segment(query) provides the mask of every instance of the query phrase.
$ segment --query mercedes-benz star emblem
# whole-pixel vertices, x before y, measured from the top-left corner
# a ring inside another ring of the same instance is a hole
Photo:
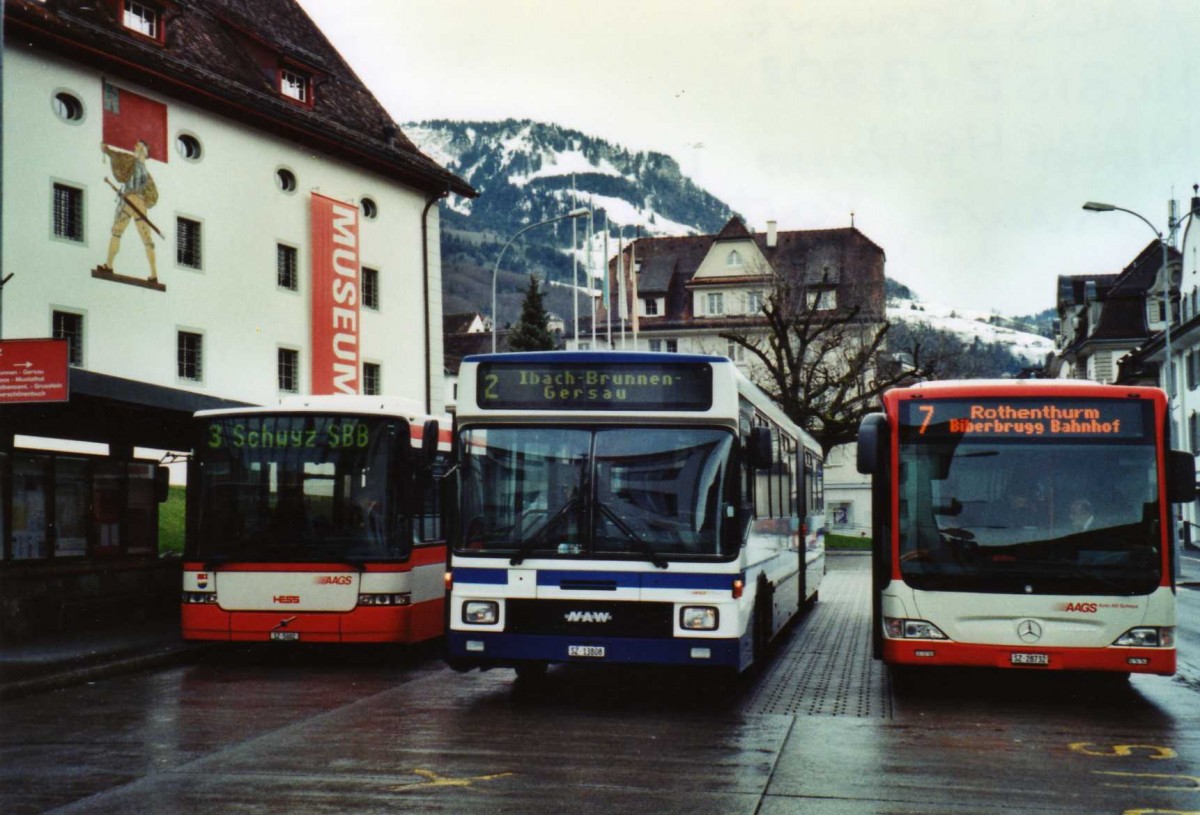
[[[1032,620],[1024,620],[1018,624],[1017,631],[1018,636],[1023,642],[1030,643],[1037,642],[1042,636],[1043,630],[1040,624]]]

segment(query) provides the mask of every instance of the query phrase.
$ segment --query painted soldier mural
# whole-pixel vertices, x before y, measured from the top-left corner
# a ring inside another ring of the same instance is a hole
[[[120,247],[122,235],[132,221],[143,243],[149,267],[149,282],[157,282],[156,257],[152,231],[162,234],[149,218],[149,211],[158,201],[158,192],[153,179],[146,167],[148,148],[146,141],[138,140],[132,153],[117,150],[106,144],[101,145],[102,150],[109,160],[112,172],[120,187],[106,178],[106,182],[117,192],[117,202],[106,261],[100,270],[110,274],[114,272],[114,261]]]

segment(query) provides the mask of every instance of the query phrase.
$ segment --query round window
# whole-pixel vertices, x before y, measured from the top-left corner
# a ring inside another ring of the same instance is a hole
[[[295,174],[291,171],[285,168],[281,168],[276,172],[277,185],[279,189],[287,193],[294,192],[297,188],[297,180]]]
[[[188,160],[193,161],[200,160],[202,153],[202,149],[200,143],[197,138],[189,134],[180,134],[177,139],[176,146],[177,150],[182,157]]]
[[[77,122],[83,120],[83,105],[79,98],[70,93],[64,92],[57,92],[53,98],[53,106],[55,113],[60,119],[70,122]]]

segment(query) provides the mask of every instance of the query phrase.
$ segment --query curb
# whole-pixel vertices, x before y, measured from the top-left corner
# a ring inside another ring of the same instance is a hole
[[[205,645],[170,646],[157,650],[100,663],[65,669],[34,677],[7,682],[0,684],[0,701],[85,683],[101,678],[175,664],[184,661],[186,657],[210,647],[206,644]]]

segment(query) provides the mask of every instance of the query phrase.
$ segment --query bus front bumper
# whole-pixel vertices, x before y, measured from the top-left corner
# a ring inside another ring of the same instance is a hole
[[[741,669],[745,663],[745,643],[738,639],[707,639],[693,638],[656,639],[576,637],[449,631],[446,644],[447,662],[457,670],[468,670],[472,668],[511,667],[532,663],[574,663],[708,666]]]
[[[1173,675],[1176,669],[1176,652],[1174,648],[1144,648],[1110,647],[1085,648],[1039,647],[1020,645],[978,645],[941,641],[884,639],[882,655],[884,663],[896,665],[931,665],[1003,668],[1042,671],[1092,671]]]

